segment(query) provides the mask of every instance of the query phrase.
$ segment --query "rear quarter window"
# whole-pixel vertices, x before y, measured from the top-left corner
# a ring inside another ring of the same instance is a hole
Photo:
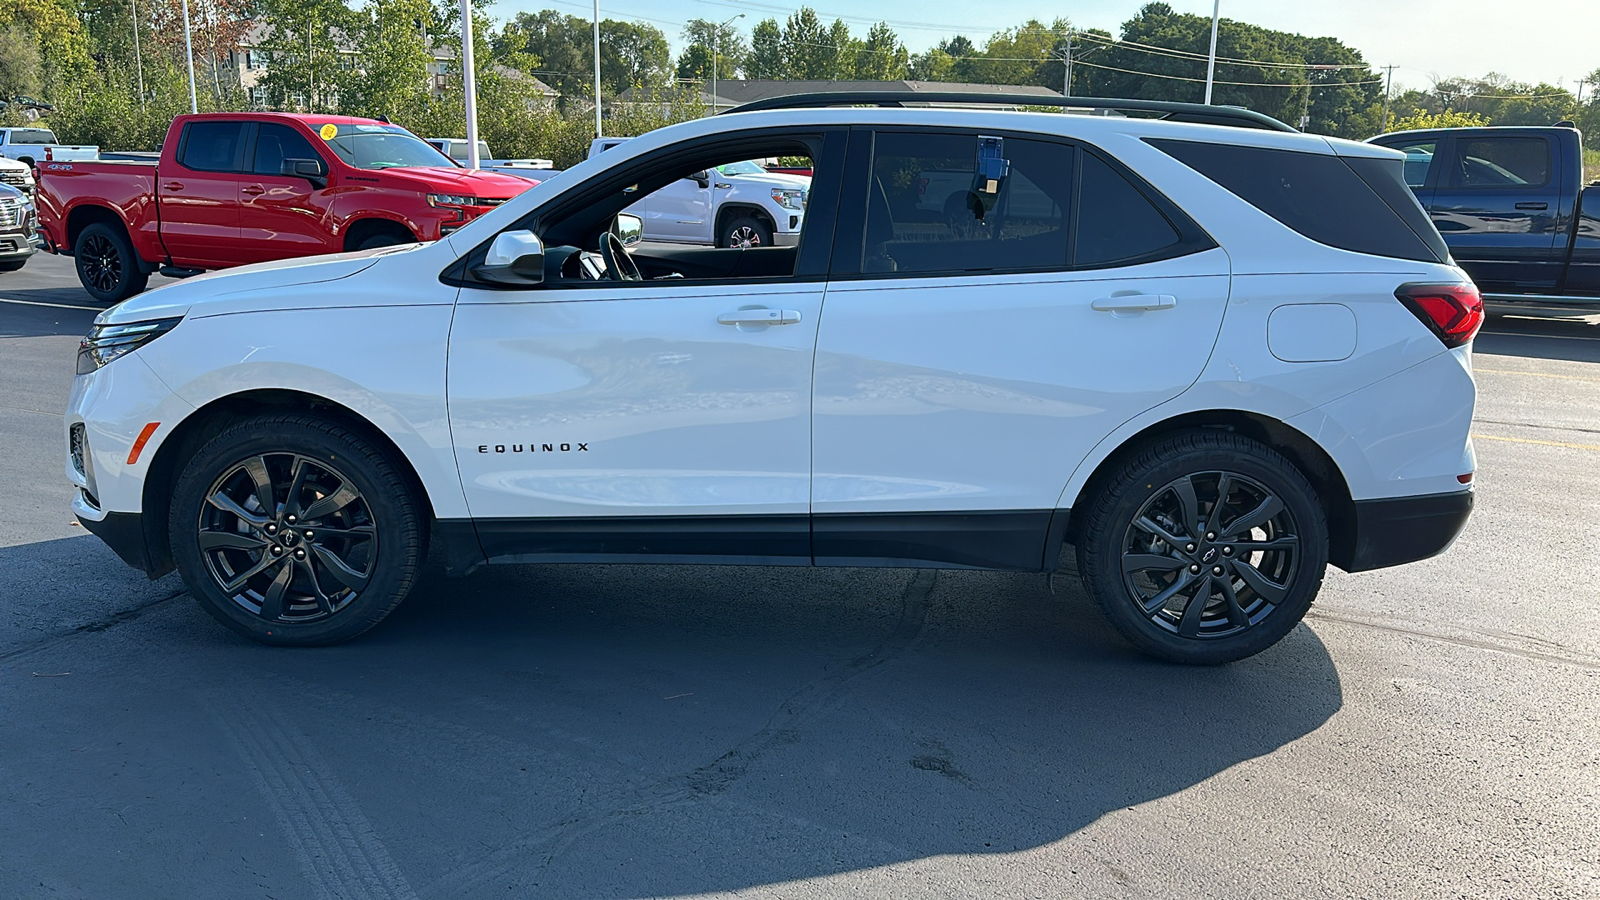
[[[1316,153],[1178,140],[1149,140],[1155,146],[1303,236],[1331,247],[1385,257],[1445,263],[1449,252],[1406,186],[1402,161],[1351,159]]]

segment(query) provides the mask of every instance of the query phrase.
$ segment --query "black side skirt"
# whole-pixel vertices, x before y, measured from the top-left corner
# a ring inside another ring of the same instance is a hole
[[[969,568],[1043,572],[1054,568],[1068,519],[1068,510],[1007,511],[800,515],[582,517],[508,519],[440,520],[435,527],[435,540],[444,542],[450,572],[465,573],[484,563],[669,563]]]

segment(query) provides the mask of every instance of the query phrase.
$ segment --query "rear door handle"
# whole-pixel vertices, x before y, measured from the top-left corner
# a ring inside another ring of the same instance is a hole
[[[1519,210],[1546,210],[1548,206],[1547,202],[1526,201],[1528,202],[1517,202],[1514,207]]]
[[[173,191],[179,191],[183,190],[184,186],[181,182],[172,181],[164,184],[162,186],[164,190]]]
[[[725,325],[745,326],[783,325],[800,323],[802,316],[799,310],[783,309],[755,308],[757,309],[744,309],[719,315],[718,322]]]
[[[259,185],[250,185],[242,188],[240,193],[253,196],[265,193],[265,188]]]
[[[1176,298],[1172,295],[1142,294],[1114,296],[1093,301],[1091,305],[1093,309],[1103,311],[1140,311],[1173,308],[1176,304]]]

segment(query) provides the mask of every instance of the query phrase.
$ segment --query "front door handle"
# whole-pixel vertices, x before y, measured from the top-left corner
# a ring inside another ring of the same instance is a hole
[[[802,316],[799,310],[784,309],[756,308],[754,309],[744,309],[719,315],[718,322],[725,325],[748,326],[783,325],[800,323]]]
[[[1093,309],[1103,311],[1140,311],[1173,308],[1176,304],[1176,298],[1172,295],[1140,294],[1138,295],[1121,295],[1095,300],[1091,305]]]
[[[252,196],[259,195],[265,193],[265,188],[259,185],[250,185],[241,188],[241,193]]]
[[[163,189],[174,192],[183,190],[184,186],[182,182],[170,181],[162,185]]]
[[[1549,203],[1540,201],[1515,202],[1515,208],[1519,210],[1546,210]]]

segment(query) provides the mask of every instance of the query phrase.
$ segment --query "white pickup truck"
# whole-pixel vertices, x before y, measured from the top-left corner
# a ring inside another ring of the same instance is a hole
[[[539,158],[505,159],[494,158],[486,141],[478,140],[479,167],[489,169],[531,169],[543,171],[553,169],[553,160]],[[469,142],[463,138],[428,138],[424,140],[459,163],[466,163],[469,158]]]
[[[61,145],[51,129],[34,127],[0,128],[0,155],[33,166],[46,161],[90,161],[99,159],[99,147],[91,145]]]
[[[658,190],[626,209],[643,221],[643,240],[731,247],[792,246],[799,242],[811,180],[808,176],[771,173],[754,161],[741,161],[693,173]],[[598,138],[590,145],[590,158],[621,143],[628,138]]]

